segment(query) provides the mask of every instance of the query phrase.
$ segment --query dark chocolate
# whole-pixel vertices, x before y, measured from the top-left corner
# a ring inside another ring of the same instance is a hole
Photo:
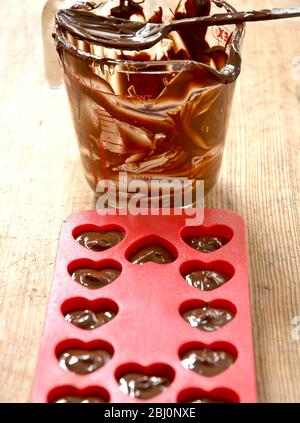
[[[198,271],[192,272],[186,275],[185,278],[189,285],[193,286],[203,291],[208,291],[213,290],[223,285],[229,280],[228,276],[212,270],[200,270]]]
[[[132,0],[120,0],[119,6],[112,8],[110,12],[111,16],[118,18],[129,20],[132,16],[139,16],[144,19],[145,19],[144,13],[143,12],[143,8],[141,4]]]
[[[96,312],[87,309],[85,310],[75,310],[70,312],[65,315],[66,320],[79,328],[89,330],[97,328],[105,324],[114,318],[116,314],[115,312],[109,310]]]
[[[119,379],[120,388],[123,393],[128,394],[131,398],[146,399],[150,399],[160,394],[171,384],[171,380],[166,376],[157,376],[153,375],[149,376],[144,374],[134,372],[136,373],[128,373],[123,376]]]
[[[184,368],[192,370],[197,373],[201,375],[209,377],[214,376],[224,371],[234,363],[235,359],[229,352],[221,350],[213,350],[205,348],[206,349],[193,349],[187,352],[181,356],[181,362]]]
[[[100,270],[89,268],[82,268],[75,270],[72,274],[72,279],[84,286],[90,289],[96,289],[101,288],[109,284],[115,280],[120,274],[120,270],[113,268],[105,268]]]
[[[204,253],[208,253],[213,252],[221,248],[228,242],[225,238],[221,237],[201,236],[194,236],[192,237],[186,238],[185,241],[188,245],[200,252]]]
[[[167,264],[175,260],[172,255],[168,250],[163,247],[159,245],[152,245],[150,246],[146,246],[135,252],[130,256],[129,261],[135,264],[144,264],[149,262],[153,262],[159,264]]]
[[[187,0],[186,13],[177,12],[177,7],[174,14],[174,19],[170,22],[159,25],[157,25],[157,17],[161,17],[161,12],[156,12],[154,16],[156,25],[152,25],[148,22],[145,22],[143,8],[140,3],[133,0],[120,0],[120,5],[111,9],[111,17],[103,17],[91,12],[83,6],[81,11],[78,7],[71,9],[61,9],[57,15],[56,22],[62,29],[67,30],[74,36],[89,42],[106,47],[119,48],[126,50],[144,50],[152,47],[164,38],[173,30],[180,32],[191,29],[196,31],[208,26],[222,26],[243,23],[246,21],[252,21],[270,20],[294,17],[299,16],[299,8],[290,9],[286,8],[268,9],[257,11],[253,10],[242,12],[236,12],[233,14],[229,4],[218,0],[212,1],[220,7],[227,6],[227,13],[221,13],[212,15],[205,18],[205,24],[201,25],[197,16],[204,16],[209,14],[210,8],[210,0],[194,1]],[[142,19],[129,20],[134,14],[142,18]],[[94,8],[98,8],[97,3]],[[180,22],[175,22],[180,19]]]
[[[201,398],[195,399],[192,401],[188,401],[191,403],[229,403],[229,401],[227,401],[210,396],[206,396]]]
[[[227,309],[210,307],[209,305],[205,305],[204,307],[191,309],[183,313],[182,317],[193,327],[209,332],[215,331],[221,328],[231,321],[234,317],[233,313]]]
[[[59,398],[54,401],[54,403],[108,403],[104,399],[98,396],[85,396],[67,395],[69,396],[64,396]]]
[[[226,84],[235,80],[240,72],[240,42],[244,28],[220,29],[220,35],[211,38],[212,46],[206,39],[206,28],[184,28],[152,49],[139,52],[118,49],[121,28],[133,26],[139,19],[139,24],[167,22],[200,16],[207,16],[210,12],[210,0],[191,0],[175,3],[171,11],[165,4],[152,11],[149,4],[129,0],[112,9],[107,2],[102,2],[94,11],[92,6],[84,4],[75,9],[58,11],[55,33],[56,45],[64,68],[71,107],[86,176],[91,187],[96,190],[97,181],[105,179],[118,180],[120,172],[124,172],[134,179],[167,179],[177,177],[193,180],[204,180],[206,193],[216,183],[221,164],[234,84]],[[106,42],[117,40],[116,49],[97,49],[91,39],[86,40],[83,33],[97,36],[103,26],[109,33]],[[138,62],[132,65],[132,71],[117,71],[119,64],[126,67],[129,62]],[[172,203],[176,203],[175,196],[158,192],[159,205],[163,197],[169,197]],[[195,202],[195,183],[191,188],[191,203]],[[226,4],[222,6],[230,13],[235,10]],[[134,21],[119,20],[120,15],[126,19],[131,16]],[[89,24],[93,26],[92,34],[86,29]],[[117,189],[122,195],[122,188],[118,185]],[[161,61],[170,62],[170,67]],[[151,196],[150,185],[147,194]]]
[[[113,247],[123,240],[125,234],[122,232],[114,230],[104,231],[100,232],[92,231],[85,232],[76,237],[76,241],[81,245],[90,250],[97,251],[103,251]]]
[[[58,358],[60,366],[64,369],[69,370],[78,374],[83,375],[91,373],[103,366],[111,359],[112,355],[111,353],[105,350],[100,350],[72,349],[68,349],[61,353]]]

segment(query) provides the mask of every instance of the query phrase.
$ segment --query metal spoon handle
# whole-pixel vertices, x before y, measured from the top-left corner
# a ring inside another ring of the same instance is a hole
[[[211,16],[207,17],[193,18],[184,19],[170,22],[168,30],[178,30],[181,28],[185,28],[192,25],[197,25],[210,26],[217,25],[236,24],[245,22],[249,22],[271,20],[284,19],[289,18],[300,17],[300,7],[296,7],[294,8],[278,8],[268,9],[257,11],[246,11],[242,12],[230,13],[215,14]]]

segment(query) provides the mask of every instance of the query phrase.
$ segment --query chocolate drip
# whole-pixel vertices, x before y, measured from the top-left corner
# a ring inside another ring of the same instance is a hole
[[[201,236],[194,236],[192,237],[186,238],[185,241],[188,245],[200,252],[204,253],[208,253],[213,252],[221,248],[228,242],[225,238],[221,237]]]
[[[189,285],[193,286],[203,291],[208,291],[213,290],[223,285],[229,280],[228,276],[215,271],[209,270],[199,270],[186,275],[185,278]]]
[[[229,352],[220,350],[211,350],[206,348],[204,349],[193,349],[187,352],[181,356],[181,362],[184,368],[192,370],[199,374],[207,377],[211,377],[216,375],[224,371],[234,363],[235,359]]]
[[[97,251],[103,251],[113,247],[123,240],[125,234],[122,232],[114,230],[109,231],[104,231],[100,232],[92,231],[85,232],[76,237],[76,241],[81,245],[90,250]]]
[[[83,375],[91,373],[103,366],[111,359],[112,355],[110,352],[103,350],[97,350],[75,349],[68,349],[61,353],[58,358],[60,366],[65,370],[69,370],[78,374]]]
[[[82,329],[91,330],[99,327],[105,324],[114,318],[116,314],[115,312],[107,310],[108,311],[102,311],[96,312],[86,309],[88,310],[78,310],[72,311],[65,315],[65,319],[69,322],[78,327]]]
[[[67,395],[69,396],[64,396],[59,398],[54,401],[54,403],[108,403],[104,399],[98,396],[85,396]]]
[[[152,245],[150,246],[146,246],[135,252],[130,256],[129,261],[135,264],[144,264],[149,262],[153,262],[159,264],[166,264],[175,260],[169,251],[163,247],[159,245]]]
[[[72,279],[84,286],[90,289],[96,289],[101,288],[111,283],[120,275],[121,271],[117,269],[111,268],[107,268],[99,270],[88,268],[76,269],[72,274]]]
[[[128,394],[131,398],[146,399],[150,399],[160,394],[171,384],[171,380],[166,376],[159,376],[153,375],[149,376],[141,373],[127,373],[119,379],[120,388],[123,393]]]
[[[182,314],[182,316],[191,326],[202,330],[208,332],[216,331],[224,326],[228,323],[234,318],[234,314],[230,311],[226,309],[220,308],[214,308],[207,305],[201,308],[195,308],[187,311]]]

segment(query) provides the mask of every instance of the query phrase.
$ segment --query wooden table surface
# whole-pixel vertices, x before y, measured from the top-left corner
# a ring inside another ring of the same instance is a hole
[[[95,198],[84,180],[65,94],[63,90],[55,94],[46,87],[43,72],[40,18],[44,0],[1,0],[0,25],[0,179],[1,200],[0,219],[1,225],[0,320],[0,402],[28,402],[43,327],[46,308],[52,277],[60,226],[63,219],[71,213],[95,207]],[[259,400],[263,402],[300,402],[300,332],[291,320],[300,314],[299,236],[300,99],[300,20],[249,24],[244,47],[243,69],[237,86],[221,176],[216,188],[208,195],[206,206],[227,208],[242,214],[248,223],[251,292]],[[287,6],[300,4],[299,0],[232,0],[232,4],[241,9]]]

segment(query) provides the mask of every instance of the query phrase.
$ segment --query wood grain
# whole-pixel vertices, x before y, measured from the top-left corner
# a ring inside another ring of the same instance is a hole
[[[1,27],[0,50],[0,188],[1,192],[0,331],[0,402],[28,402],[42,332],[47,301],[51,283],[59,230],[62,220],[71,213],[93,207],[95,200],[83,177],[67,102],[63,91],[53,94],[44,83],[40,19],[43,0],[2,0],[0,20]],[[300,55],[300,20],[249,24],[244,47],[243,71],[237,87],[221,177],[215,189],[208,196],[206,206],[229,208],[245,216],[249,230],[249,253],[251,276],[251,292],[256,354],[259,400],[265,402],[300,402],[300,342],[292,339],[292,318],[300,313],[299,247],[300,243],[299,227],[300,109],[300,74],[292,64],[293,58]],[[290,0],[231,0],[236,7],[242,9],[290,6]]]

